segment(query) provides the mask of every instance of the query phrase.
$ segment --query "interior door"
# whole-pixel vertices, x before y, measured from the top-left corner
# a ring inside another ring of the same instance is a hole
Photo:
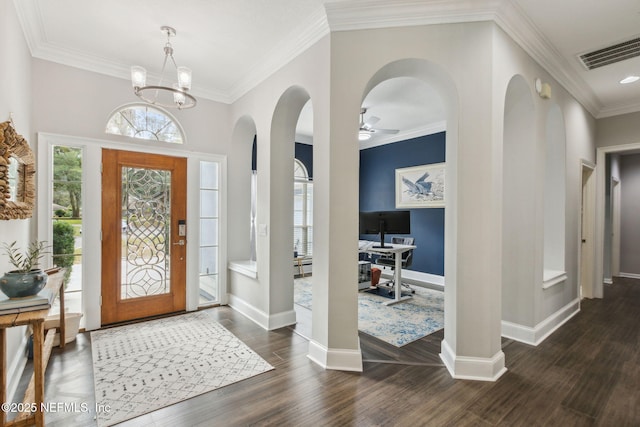
[[[175,312],[184,311],[186,306],[186,159],[161,155],[104,149],[102,155],[102,290],[101,321],[103,325]]]

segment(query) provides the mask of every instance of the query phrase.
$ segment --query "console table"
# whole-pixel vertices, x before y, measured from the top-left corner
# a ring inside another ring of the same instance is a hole
[[[44,374],[53,345],[56,329],[49,329],[45,339],[44,332],[44,322],[50,309],[41,309],[43,310],[29,311],[20,313],[0,315],[0,369],[1,373],[0,384],[0,403],[7,402],[6,354],[7,350],[6,339],[6,330],[10,327],[31,325],[33,332],[33,345],[34,353],[33,362],[34,372],[26,391],[23,402],[24,406],[29,407],[35,403],[36,408],[34,412],[26,411],[22,412],[13,420],[7,422],[7,413],[2,411],[0,417],[1,425],[5,427],[29,426],[34,424],[39,427],[44,426],[44,415],[40,404],[44,402]],[[64,269],[49,275],[46,287],[60,296],[60,348],[64,348],[65,343],[64,292],[60,292],[64,280]]]

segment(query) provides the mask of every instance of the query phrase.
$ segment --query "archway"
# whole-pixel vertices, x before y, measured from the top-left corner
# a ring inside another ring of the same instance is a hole
[[[457,271],[458,267],[457,238],[458,176],[461,172],[458,162],[459,97],[457,89],[451,77],[441,66],[427,60],[411,58],[392,62],[379,69],[371,78],[366,85],[362,97],[362,103],[373,88],[385,81],[396,78],[411,78],[428,86],[438,98],[441,105],[441,125],[446,131],[446,140],[445,155],[446,165],[445,174],[446,190],[444,216],[444,268],[445,286],[444,319],[445,339],[442,344],[442,358],[451,374],[457,376],[456,343],[458,339],[456,308],[458,302]]]
[[[293,169],[295,154],[296,129],[302,109],[311,99],[307,91],[300,86],[292,86],[283,92],[276,105],[271,124],[270,144],[268,160],[269,182],[268,194],[270,195],[268,203],[270,207],[267,219],[259,216],[259,223],[264,219],[269,231],[268,248],[259,249],[258,256],[269,260],[268,277],[269,301],[269,317],[274,319],[273,328],[295,323],[296,316],[293,306],[293,285],[292,262],[294,228],[293,217]]]

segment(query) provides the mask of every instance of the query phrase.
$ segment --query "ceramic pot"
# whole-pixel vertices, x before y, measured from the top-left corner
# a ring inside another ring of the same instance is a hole
[[[10,298],[21,298],[35,295],[44,288],[48,277],[46,273],[39,269],[34,269],[27,273],[15,271],[5,273],[0,279],[0,290]]]

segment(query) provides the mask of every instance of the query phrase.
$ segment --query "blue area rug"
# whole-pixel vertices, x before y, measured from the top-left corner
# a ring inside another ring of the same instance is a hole
[[[358,292],[358,326],[359,330],[398,347],[405,345],[444,328],[444,292],[413,286],[416,291],[411,300],[388,306],[383,304],[390,299],[364,292]],[[294,279],[294,303],[311,310],[312,304],[311,277]]]

